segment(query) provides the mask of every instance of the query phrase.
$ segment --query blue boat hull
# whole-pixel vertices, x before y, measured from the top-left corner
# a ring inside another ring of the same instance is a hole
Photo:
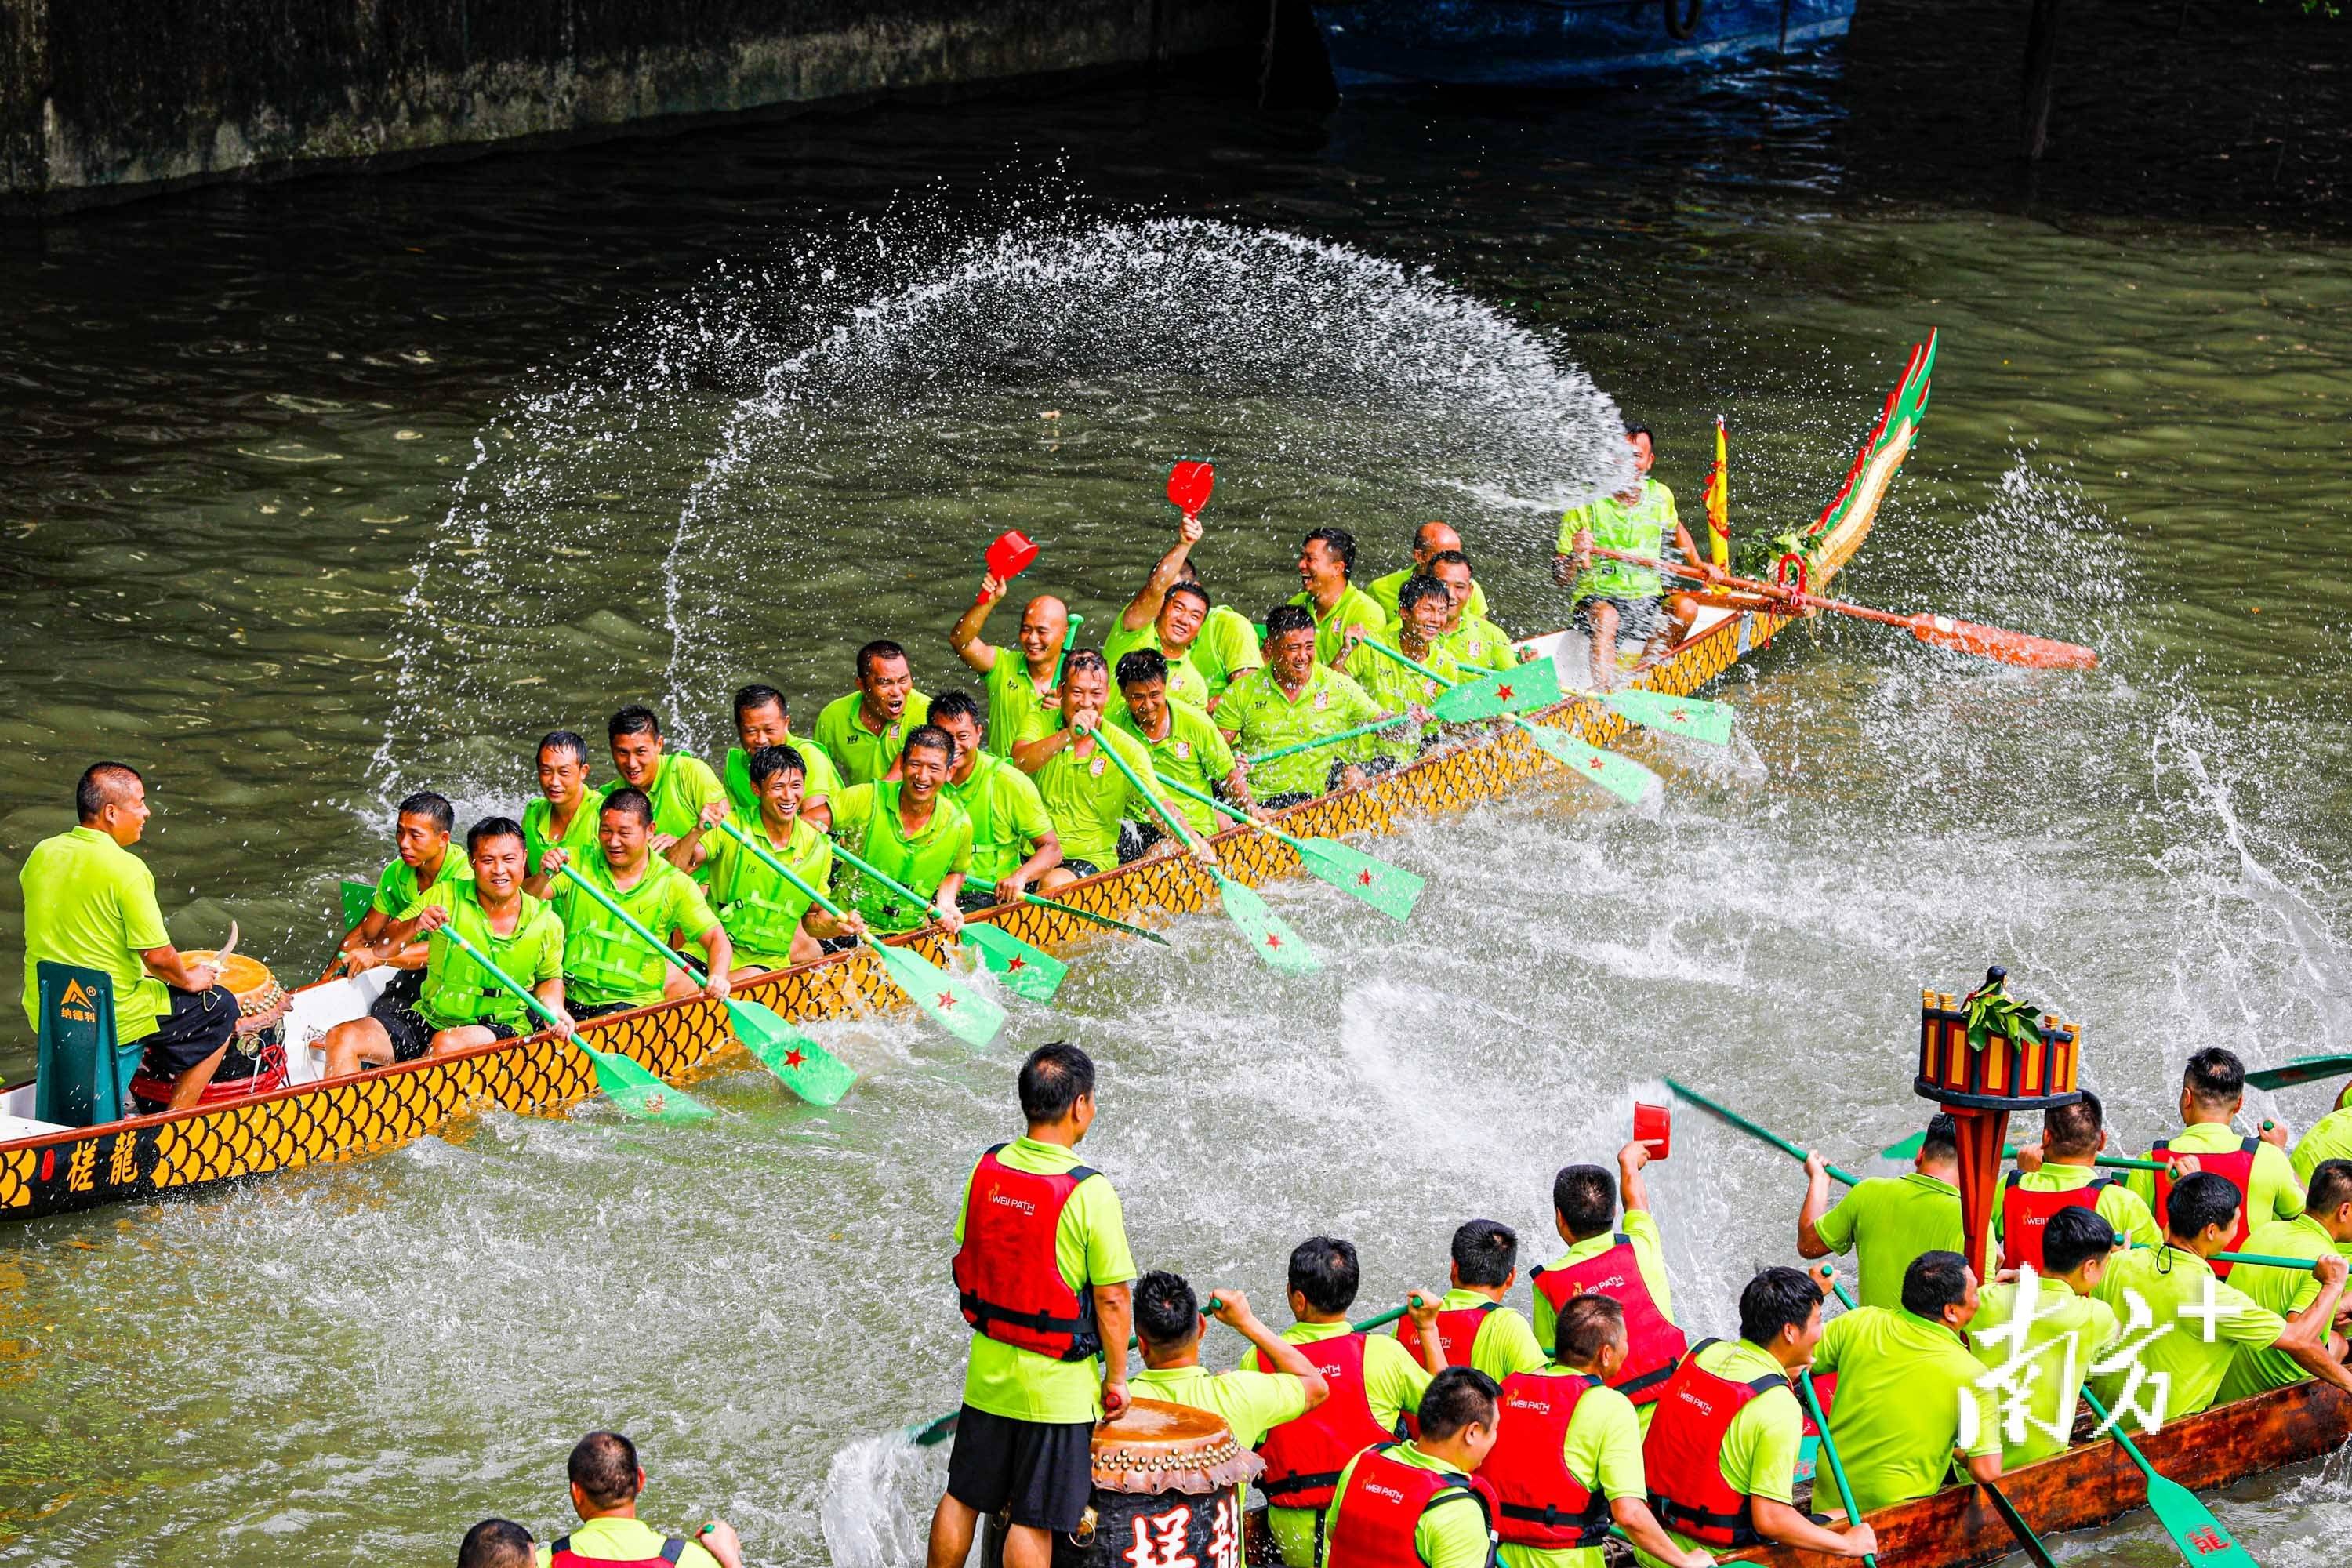
[[[1588,79],[1621,73],[1681,68],[1843,37],[1850,27],[1855,0],[1698,0],[1696,17],[1688,16],[1689,0],[1358,0],[1316,5],[1337,78],[1343,86],[1403,82],[1472,85],[1538,84]],[[1669,5],[1689,37],[1676,38],[1666,26]]]

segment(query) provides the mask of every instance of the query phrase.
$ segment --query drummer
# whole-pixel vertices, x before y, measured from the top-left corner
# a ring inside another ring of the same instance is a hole
[[[1139,1279],[1133,1291],[1136,1332],[1145,1369],[1130,1383],[1130,1394],[1209,1411],[1223,1418],[1242,1447],[1255,1448],[1271,1430],[1322,1405],[1330,1392],[1325,1376],[1297,1345],[1279,1336],[1256,1317],[1242,1291],[1226,1286],[1212,1292],[1209,1315],[1241,1333],[1273,1371],[1238,1370],[1213,1374],[1200,1365],[1200,1342],[1206,1320],[1192,1289],[1181,1276],[1156,1269]]]
[[[336,1026],[324,1037],[325,1077],[341,1077],[369,1067],[443,1055],[529,1032],[537,1026],[529,1008],[457,943],[432,934],[449,925],[506,973],[521,981],[569,1031],[562,976],[564,927],[550,905],[522,890],[527,851],[523,827],[512,819],[491,816],[474,826],[467,840],[469,878],[443,877],[385,925],[374,943],[352,950],[353,960],[363,969],[404,949],[416,936],[428,953],[417,1000],[387,1007],[380,997],[368,1016]]]
[[[37,965],[46,962],[97,970],[110,977],[114,1041],[122,1046],[145,1041],[145,1072],[172,1081],[171,1110],[194,1105],[214,1076],[232,1038],[238,1017],[236,996],[219,984],[216,965],[186,961],[173,946],[156,900],[152,872],[129,847],[139,841],[150,813],[141,775],[125,764],[102,761],[83,772],[76,790],[77,826],[35,845],[19,873],[25,913],[24,1006],[37,1035],[41,1023]]]

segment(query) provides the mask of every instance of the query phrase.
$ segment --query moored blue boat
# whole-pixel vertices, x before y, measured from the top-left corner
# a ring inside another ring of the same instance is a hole
[[[1851,25],[1855,0],[1352,0],[1314,6],[1342,87],[1390,83],[1537,85],[1708,63],[1843,37]]]

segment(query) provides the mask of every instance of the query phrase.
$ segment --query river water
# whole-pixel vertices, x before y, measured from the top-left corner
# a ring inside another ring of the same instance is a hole
[[[2089,1074],[2131,1142],[2162,1131],[2180,1056],[2216,1038],[2263,1062],[2347,1045],[2352,963],[2340,549],[2352,279],[2340,244],[2063,204],[2021,208],[1987,184],[1932,201],[1873,180],[1838,55],[1719,78],[1557,100],[1362,100],[1321,132],[1178,93],[1107,92],[1045,105],[879,112],[361,179],[195,194],[18,232],[0,258],[0,568],[8,585],[0,832],[8,860],[64,823],[73,773],[101,752],[141,763],[160,809],[145,847],[182,942],[226,932],[297,977],[325,955],[335,879],[382,863],[390,799],[432,784],[473,813],[523,798],[531,737],[650,698],[694,746],[719,742],[727,689],[766,678],[812,716],[866,637],[899,635],[927,690],[962,683],[944,646],[988,535],[1017,526],[1047,546],[1036,574],[1101,626],[1166,537],[1154,479],[1178,453],[1220,463],[1202,571],[1245,607],[1285,595],[1298,531],[1343,521],[1384,569],[1423,515],[1458,522],[1507,626],[1533,632],[1561,618],[1545,571],[1554,513],[1607,475],[1612,404],[1657,426],[1663,474],[1694,512],[1711,415],[1730,416],[1737,518],[1799,520],[1825,498],[1913,340],[1945,333],[1927,436],[1842,592],[2093,642],[2106,662],[2089,677],[1965,663],[1859,625],[1799,629],[1722,685],[1742,724],[1727,757],[1631,742],[1667,782],[1656,811],[1626,814],[1559,784],[1381,842],[1431,887],[1406,929],[1300,885],[1270,894],[1330,962],[1311,982],[1252,967],[1213,919],[1173,925],[1174,948],[1094,947],[1050,1013],[1023,1004],[995,1052],[967,1055],[910,1019],[843,1020],[820,1032],[866,1076],[842,1106],[814,1112],[748,1071],[698,1088],[725,1114],[698,1131],[491,1116],[389,1157],[176,1202],[0,1231],[0,1563],[442,1560],[485,1513],[563,1526],[563,1451],[598,1424],[637,1436],[664,1522],[728,1514],[763,1563],[911,1564],[944,1458],[889,1435],[954,1403],[965,1335],[945,1285],[945,1229],[971,1154],[1013,1127],[1009,1068],[1021,1044],[1076,1037],[1105,1068],[1093,1158],[1121,1187],[1139,1258],[1277,1302],[1287,1248],[1315,1229],[1355,1237],[1377,1301],[1443,1277],[1445,1236],[1473,1214],[1517,1223],[1541,1260],[1551,1170],[1616,1148],[1635,1094],[1671,1070],[1854,1165],[1913,1127],[1914,998],[2006,963],[2020,994],[2085,1023]],[[1775,1155],[1687,1116],[1654,1182],[1685,1321],[1719,1332],[1750,1269],[1790,1258],[1796,1173]],[[2272,1568],[2340,1563],[2352,1547],[2343,1459],[2244,1483],[2215,1506]],[[2059,1545],[2063,1557],[2152,1565],[2169,1552],[2145,1518]],[[0,985],[16,985],[14,879],[0,895]],[[2316,1088],[2262,1101],[2300,1128],[2324,1105]]]

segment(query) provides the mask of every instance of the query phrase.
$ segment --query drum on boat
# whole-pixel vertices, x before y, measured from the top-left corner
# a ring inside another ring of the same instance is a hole
[[[231,1044],[198,1103],[211,1104],[277,1089],[287,1080],[282,1024],[291,1005],[289,995],[267,965],[247,955],[232,952],[224,959],[212,951],[183,950],[182,956],[186,963],[217,965],[220,984],[236,995],[239,1015]],[[141,1113],[153,1113],[168,1105],[173,1087],[168,1079],[151,1076],[142,1066],[131,1083]]]
[[[1096,1426],[1092,1440],[1094,1497],[1077,1531],[1056,1535],[1052,1545],[1054,1568],[1148,1568],[1189,1561],[1202,1568],[1240,1568],[1244,1526],[1238,1505],[1238,1489],[1264,1470],[1264,1462],[1255,1452],[1240,1447],[1223,1419],[1209,1411],[1149,1399],[1135,1399],[1117,1416]],[[983,1568],[1002,1568],[1004,1519],[998,1515],[987,1521],[982,1551]]]

